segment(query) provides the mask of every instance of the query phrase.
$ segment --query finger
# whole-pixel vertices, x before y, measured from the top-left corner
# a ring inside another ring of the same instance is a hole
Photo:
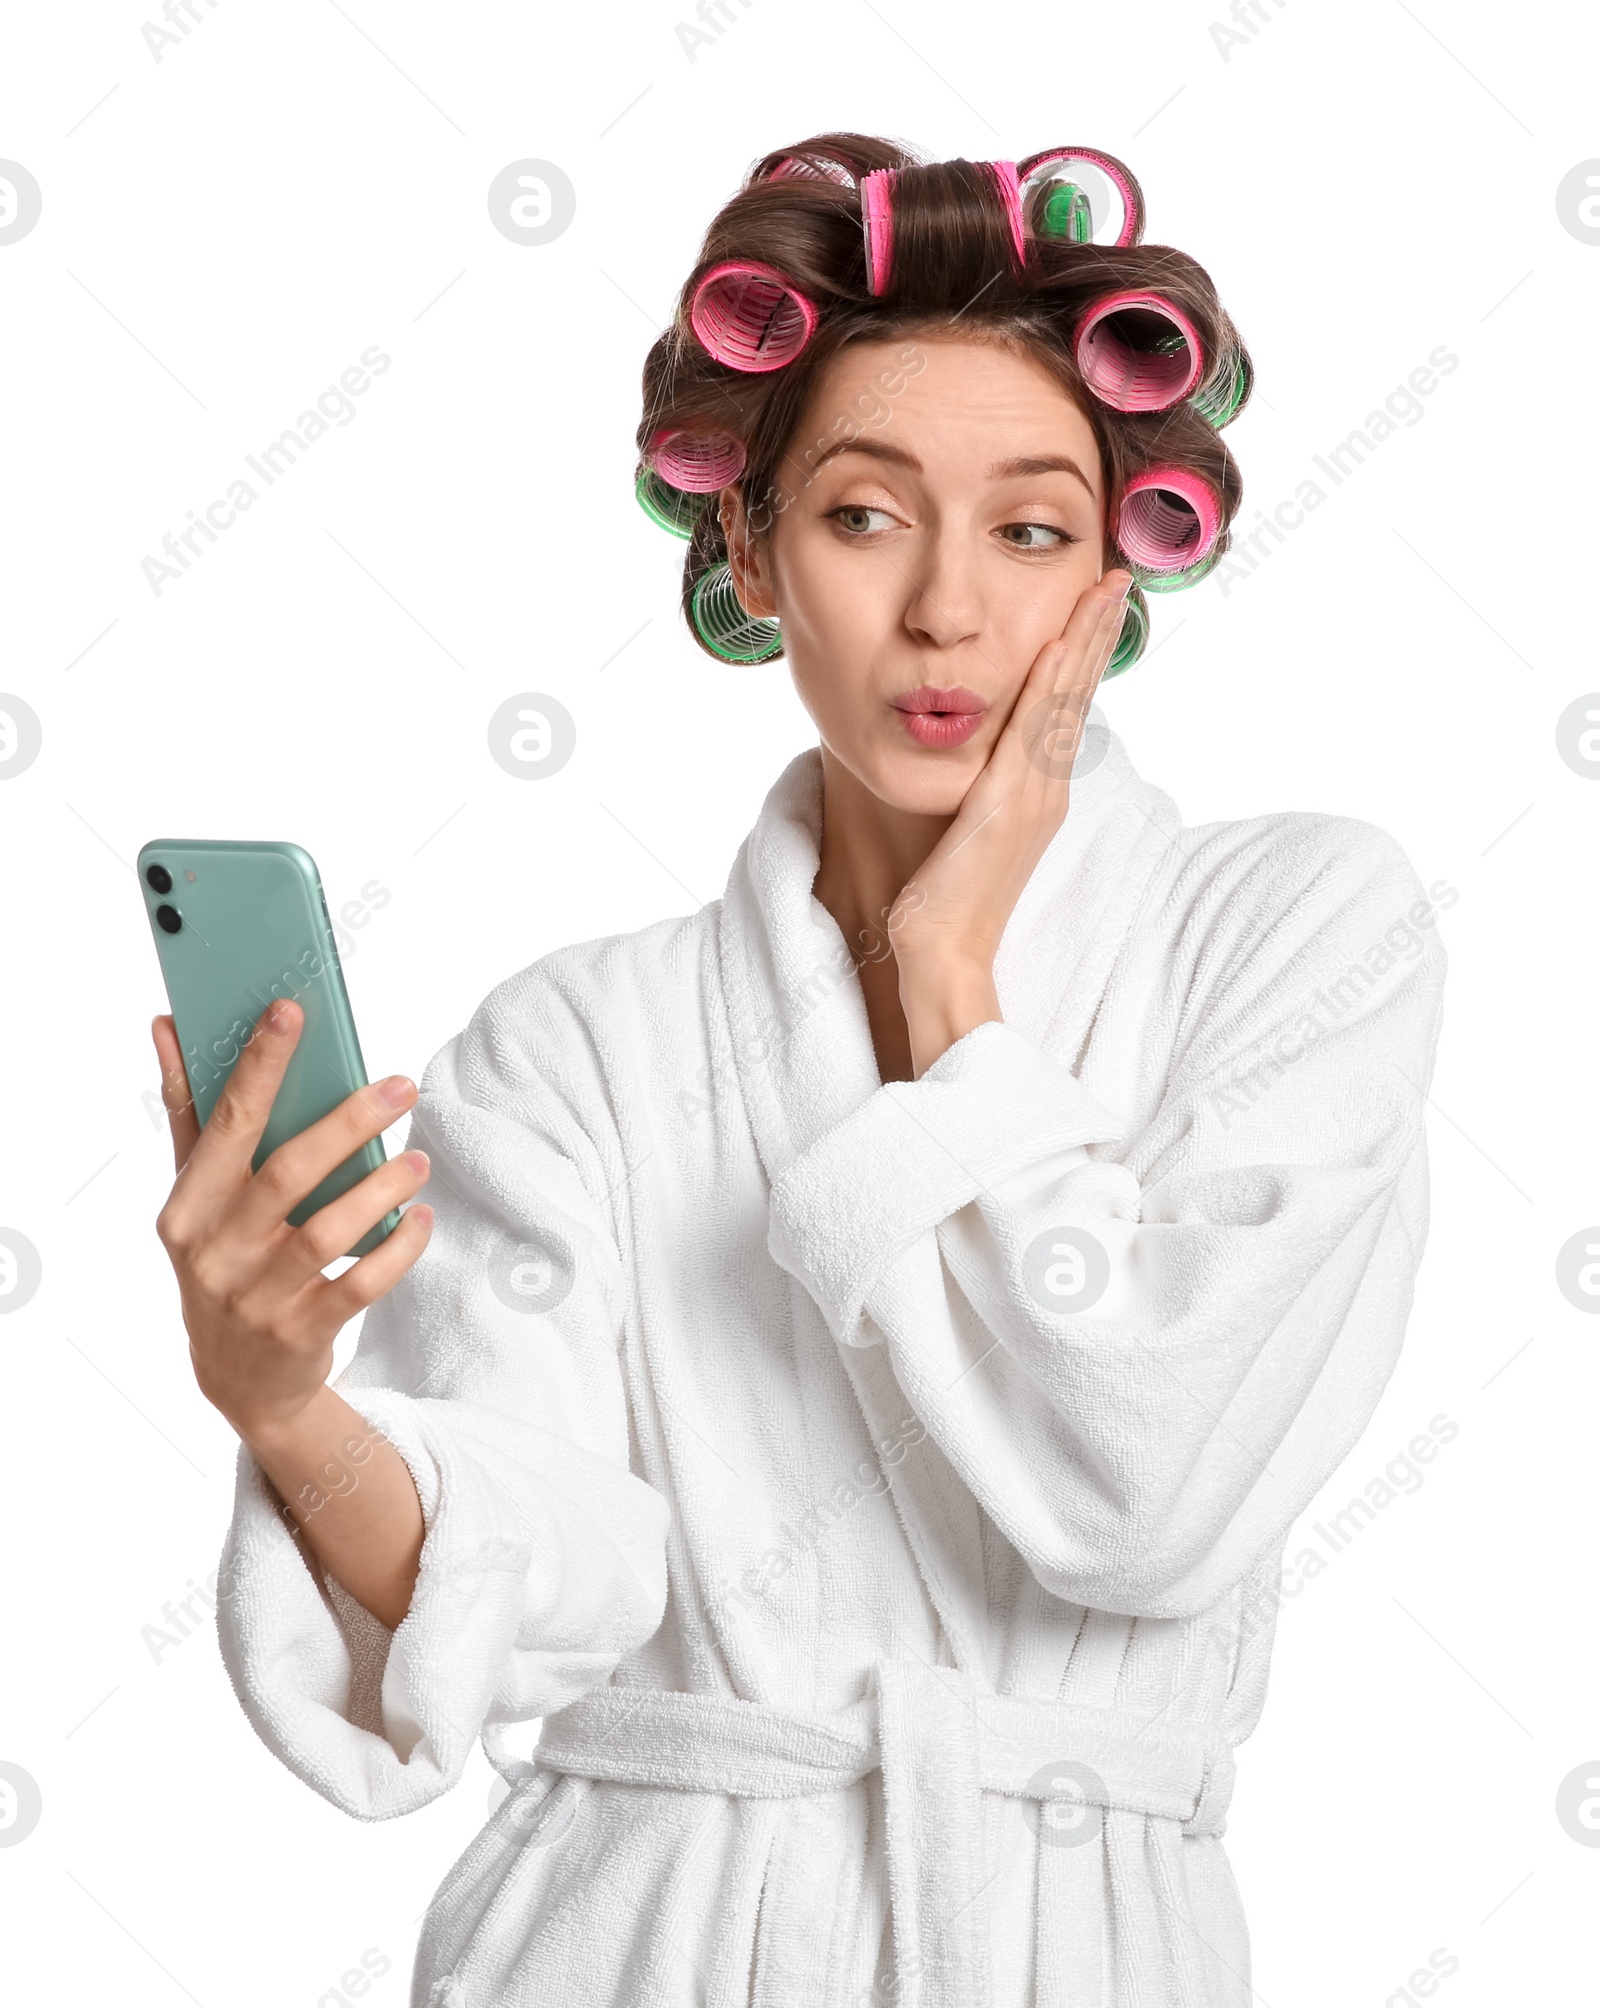
[[[346,1193],[317,1210],[285,1242],[273,1264],[269,1288],[274,1296],[292,1295],[329,1264],[346,1254],[372,1227],[416,1193],[427,1180],[430,1161],[422,1150],[408,1150],[365,1176]]]
[[[1081,666],[1072,680],[1063,683],[1047,682],[1043,688],[1024,690],[996,747],[990,763],[998,776],[1006,777],[1012,785],[1060,784],[1068,779],[1085,724],[1096,683],[1085,680]]]
[[[990,764],[998,781],[1042,793],[1057,819],[1065,813],[1068,787],[1099,682],[1117,645],[1123,619],[1120,599],[1096,596],[1082,629],[1071,638],[1050,646],[1070,653],[1041,665],[1048,673],[1026,684],[996,745]]]
[[[249,1182],[252,1160],[304,1023],[302,1008],[291,1000],[275,999],[255,1022],[201,1131],[187,1167],[191,1181],[198,1173],[207,1185],[215,1184],[229,1192]]]
[[[158,1015],[152,1021],[152,1035],[161,1072],[163,1105],[167,1114],[176,1170],[182,1170],[199,1136],[200,1129],[173,1019],[170,1015]]]
[[[1078,597],[1063,633],[1045,644],[1037,655],[995,748],[1000,753],[1009,733],[1015,750],[1033,760],[1041,737],[1058,732],[1071,711],[1085,712],[1122,628],[1125,590],[1132,584],[1131,574],[1120,570],[1108,574]],[[1083,689],[1081,702],[1072,702],[1073,692]],[[1052,755],[1047,764],[1053,772],[1056,764]],[[1009,751],[1001,754],[1002,759],[1016,757]]]
[[[1131,573],[1113,572],[1093,592],[1083,595],[1075,612],[1084,612],[1084,625],[1055,658],[1046,702],[1037,703],[1034,710],[1042,731],[1051,735],[1047,773],[1058,779],[1062,758],[1070,761],[1083,734],[1094,695],[1120,639],[1126,611],[1126,591],[1132,584]]]
[[[1110,571],[1079,595],[1062,634],[1042,645],[1016,698],[987,761],[967,792],[957,819],[991,814],[996,793],[1009,796],[1018,786],[1031,791],[1042,782],[1058,820],[1066,807],[1062,784],[1068,782],[1095,689],[1120,636],[1127,590],[1132,587],[1132,573],[1120,568]]]
[[[236,1223],[249,1238],[267,1237],[284,1222],[286,1215],[340,1164],[391,1125],[414,1103],[418,1089],[407,1077],[398,1075],[355,1090],[329,1113],[271,1151],[241,1193],[235,1215]]]
[[[1082,710],[1086,712],[1120,641],[1126,618],[1126,596],[1119,591],[1107,604],[1104,616],[1098,626],[1085,659],[1080,681],[1083,692]]]
[[[341,1326],[391,1290],[421,1254],[431,1235],[434,1216],[433,1207],[421,1203],[407,1208],[397,1229],[336,1279],[323,1282],[318,1289],[318,1304],[329,1320],[337,1319]]]
[[[1053,658],[1054,689],[1069,689],[1086,683],[1092,689],[1115,646],[1125,617],[1126,595],[1132,584],[1132,573],[1117,569],[1105,575],[1092,589],[1081,596],[1063,637],[1063,645]]]

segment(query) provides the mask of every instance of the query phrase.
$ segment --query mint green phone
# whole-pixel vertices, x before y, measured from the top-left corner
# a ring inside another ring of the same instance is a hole
[[[199,1122],[203,1125],[262,1012],[274,998],[291,998],[304,1008],[304,1025],[251,1164],[257,1170],[274,1149],[331,1111],[367,1079],[317,867],[308,853],[293,843],[171,839],[149,842],[139,853],[137,868]],[[387,1161],[381,1141],[374,1137],[334,1170],[286,1216],[295,1227]],[[399,1210],[392,1210],[347,1252],[359,1256],[376,1247],[400,1222]]]

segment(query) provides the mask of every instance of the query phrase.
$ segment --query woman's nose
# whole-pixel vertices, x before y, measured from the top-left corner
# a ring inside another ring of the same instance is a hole
[[[907,606],[905,618],[908,629],[919,638],[942,649],[976,637],[983,629],[983,613],[975,556],[959,533],[945,532],[932,539],[906,572]]]

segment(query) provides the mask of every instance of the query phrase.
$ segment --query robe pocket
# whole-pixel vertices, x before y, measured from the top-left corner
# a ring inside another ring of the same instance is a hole
[[[425,1914],[418,1949],[417,1981],[422,2002],[428,1999],[422,1976],[438,1977],[441,1968],[456,1974],[496,1909],[509,1902],[514,1911],[536,1906],[555,1857],[572,1831],[589,1781],[530,1765],[526,1774],[505,1794],[436,1891]]]

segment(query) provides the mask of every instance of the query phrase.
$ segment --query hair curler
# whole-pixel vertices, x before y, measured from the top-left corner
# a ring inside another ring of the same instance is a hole
[[[662,480],[673,488],[697,495],[713,493],[735,481],[744,470],[747,454],[743,443],[730,433],[717,429],[661,428],[651,435],[646,457]]]
[[[1073,243],[1091,242],[1093,237],[1093,210],[1089,197],[1082,187],[1069,181],[1051,181],[1039,212],[1038,235]]]
[[[687,539],[692,535],[695,523],[706,505],[704,495],[684,492],[666,482],[653,466],[648,464],[640,471],[635,484],[636,500],[654,523],[678,537]]]
[[[875,297],[883,296],[891,279],[893,244],[893,188],[899,169],[877,169],[866,175],[860,183],[863,231],[869,291]],[[1016,163],[1008,161],[988,161],[980,164],[989,171],[1007,218],[1019,268],[1026,262],[1026,239]]]
[[[1168,594],[1184,590],[1199,583],[1215,569],[1223,556],[1220,541],[1200,560],[1179,570],[1153,571],[1140,567],[1133,567],[1137,579],[1147,593]]]
[[[689,615],[699,639],[717,657],[731,663],[752,664],[767,661],[781,651],[782,641],[777,619],[747,615],[734,591],[730,567],[724,560],[704,572],[693,587]]]
[[[1053,190],[1041,199],[1034,227],[1038,234],[1121,247],[1139,243],[1144,225],[1144,204],[1139,185],[1125,165],[1114,157],[1097,150],[1080,147],[1050,148],[1027,158],[1019,165],[1019,206],[1026,219],[1038,193],[1055,185],[1077,192],[1089,213],[1089,226],[1084,237],[1075,237],[1067,230],[1047,227],[1045,219],[1065,220],[1073,210],[1070,196],[1057,207]]]
[[[1253,369],[1244,351],[1230,346],[1211,378],[1190,400],[1199,414],[1218,430],[1230,423],[1248,401],[1254,379]]]
[[[1002,204],[1005,209],[1015,249],[1018,267],[1026,263],[1026,238],[1020,194],[1018,170],[1016,164],[1010,161],[988,161],[982,164],[987,167],[996,182]]]
[[[1149,627],[1148,609],[1137,580],[1130,588],[1124,602],[1124,615],[1119,637],[1100,679],[1101,683],[1126,671],[1140,658],[1148,641]]]
[[[768,180],[787,177],[828,180],[853,189],[857,185],[855,173],[844,163],[822,153],[786,154],[770,169],[764,179]]]
[[[1150,574],[1176,574],[1194,566],[1211,554],[1221,531],[1222,513],[1219,498],[1210,484],[1190,469],[1168,465],[1139,472],[1127,482],[1117,512],[1114,541],[1131,564]]]
[[[893,228],[892,224],[891,193],[898,169],[878,169],[865,176],[860,185],[863,229],[869,291],[874,297],[881,296],[887,288],[891,268]]]
[[[1109,293],[1091,305],[1078,324],[1073,341],[1078,366],[1089,389],[1112,408],[1125,412],[1163,411],[1192,394],[1204,374],[1206,361],[1201,337],[1190,318],[1169,299],[1154,293],[1129,290]]]
[[[758,373],[777,369],[792,361],[808,343],[818,323],[818,309],[781,272],[763,263],[735,260],[715,265],[696,285],[690,308],[690,324],[697,338],[714,360],[744,373]]]

